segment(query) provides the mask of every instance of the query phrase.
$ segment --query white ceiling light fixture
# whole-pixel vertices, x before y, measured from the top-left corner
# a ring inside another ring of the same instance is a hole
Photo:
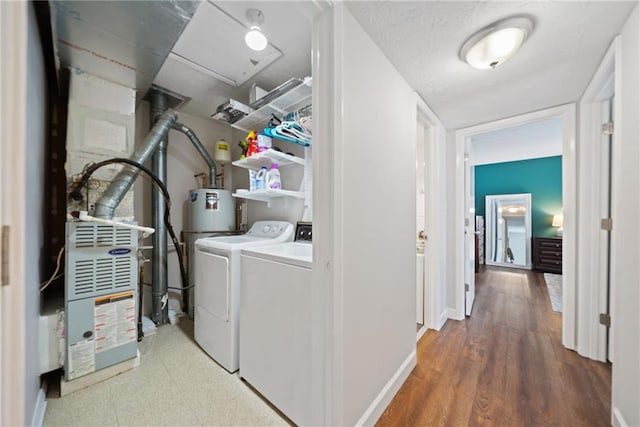
[[[262,32],[260,25],[262,25],[264,21],[264,13],[260,10],[251,8],[247,10],[246,15],[247,20],[249,21],[250,29],[245,36],[245,42],[250,49],[257,51],[261,51],[265,49],[268,43],[266,36]]]
[[[499,21],[484,28],[473,35],[463,45],[459,54],[460,58],[468,63],[473,67],[479,69],[488,69],[497,67],[513,56],[518,49],[531,33],[534,27],[534,22],[532,18],[528,16],[515,16]]]

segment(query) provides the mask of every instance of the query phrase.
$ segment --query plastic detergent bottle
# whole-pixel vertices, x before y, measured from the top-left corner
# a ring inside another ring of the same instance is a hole
[[[260,190],[265,189],[265,182],[266,180],[267,170],[266,166],[262,166],[260,170],[257,172],[256,177],[256,190]]]
[[[266,178],[266,188],[271,189],[281,189],[281,180],[278,163],[272,163],[269,171]]]
[[[257,189],[256,186],[256,181],[257,171],[253,170],[249,170],[249,191],[254,191]]]

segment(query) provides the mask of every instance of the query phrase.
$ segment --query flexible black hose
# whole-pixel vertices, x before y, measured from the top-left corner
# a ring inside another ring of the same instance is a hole
[[[142,315],[142,307],[143,295],[144,271],[143,264],[145,263],[140,263],[139,267],[138,284],[138,290],[139,294],[138,296],[139,300],[138,309],[137,335],[137,340],[138,342],[142,341],[143,337],[144,337]]]
[[[75,183],[72,191],[69,196],[77,201],[81,201],[83,197],[81,190],[87,183],[93,173],[98,169],[109,164],[120,163],[128,164],[135,167],[143,172],[152,179],[155,185],[159,188],[163,195],[166,207],[164,218],[164,222],[176,250],[180,269],[183,288],[183,292],[190,288],[188,285],[186,271],[183,259],[183,253],[170,221],[170,215],[171,201],[169,193],[163,182],[150,170],[143,165],[127,158],[113,158],[107,160],[92,164],[85,170],[81,178]],[[182,307],[185,314],[188,310],[188,307]]]
[[[151,178],[161,191],[165,199],[170,206],[170,196],[164,184],[152,171],[141,164],[132,160],[125,158],[113,158],[107,160],[92,164],[84,171],[82,177],[74,185],[74,189],[71,191],[70,196],[73,200],[79,201],[83,200],[83,196],[81,192],[82,188],[86,185],[92,174],[98,169],[109,164],[124,163],[131,165],[142,171]]]

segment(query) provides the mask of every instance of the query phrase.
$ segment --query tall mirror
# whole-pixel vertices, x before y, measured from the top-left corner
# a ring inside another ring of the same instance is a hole
[[[531,193],[523,194],[492,195],[486,196],[486,203],[485,207],[486,217],[486,264],[517,268],[531,269]]]

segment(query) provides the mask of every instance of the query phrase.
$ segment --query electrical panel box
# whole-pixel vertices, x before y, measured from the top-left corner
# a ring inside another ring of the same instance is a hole
[[[68,222],[66,230],[65,330],[66,334],[65,377],[68,381],[132,358],[137,357],[137,322],[138,232],[132,229],[87,222]]]

